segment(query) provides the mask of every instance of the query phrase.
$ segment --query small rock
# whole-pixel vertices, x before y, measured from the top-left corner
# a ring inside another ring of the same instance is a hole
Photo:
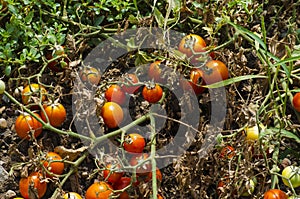
[[[5,199],[10,199],[14,197],[16,197],[16,193],[14,191],[10,190],[9,190],[5,193],[5,197],[4,195]]]
[[[4,118],[0,118],[0,128],[4,129],[7,128],[7,122]]]

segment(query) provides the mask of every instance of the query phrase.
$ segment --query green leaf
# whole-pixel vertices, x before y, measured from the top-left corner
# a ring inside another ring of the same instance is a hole
[[[257,75],[244,75],[246,76],[241,76],[232,78],[222,81],[212,84],[208,85],[204,85],[203,87],[210,88],[216,88],[223,87],[229,85],[233,83],[239,82],[245,80],[257,78],[267,78],[267,76]]]
[[[284,129],[272,128],[270,128],[273,132],[278,133],[280,132],[282,137],[284,137],[295,140],[296,142],[300,143],[300,137],[299,137],[293,133]]]
[[[162,28],[164,24],[164,20],[165,20],[161,12],[155,7],[154,10],[154,16],[158,24],[158,26]]]
[[[32,11],[30,11],[25,18],[25,22],[26,24],[30,24],[33,18],[34,14],[34,12]]]

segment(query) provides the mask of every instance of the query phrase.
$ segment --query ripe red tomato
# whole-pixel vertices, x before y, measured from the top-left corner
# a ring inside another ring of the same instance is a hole
[[[278,189],[273,189],[266,191],[264,194],[264,199],[287,199],[288,197],[286,193]]]
[[[124,104],[125,100],[126,96],[125,98],[125,94],[124,92],[120,86],[116,84],[114,84],[110,86],[105,92],[105,98],[110,102],[114,102],[120,105]]]
[[[123,146],[125,150],[131,153],[142,153],[146,144],[145,141],[144,137],[139,134],[135,133],[133,133],[126,136],[124,142],[123,141]]]
[[[229,146],[225,146],[224,149],[223,147],[220,153],[220,157],[223,158],[230,159],[234,157],[235,155],[235,149],[231,146],[227,145]]]
[[[159,168],[156,168],[156,179],[161,182],[162,182],[162,174]],[[148,182],[152,180],[152,171],[150,171],[147,175],[146,179],[145,177],[145,182]]]
[[[113,185],[114,190],[122,190],[130,185],[131,181],[131,178],[127,177],[120,177],[122,178]],[[123,193],[122,191],[119,195],[118,199],[130,199],[130,198],[129,194],[125,191]]]
[[[26,105],[33,102],[33,99],[31,98],[35,97],[39,99],[40,99],[40,96],[42,101],[43,101],[47,100],[46,99],[47,92],[45,88],[41,85],[35,83],[31,84],[30,84],[25,87],[22,92],[22,101],[24,105]]]
[[[24,114],[20,114],[16,120],[15,125],[15,129],[18,136],[23,139],[24,138],[28,139],[31,137],[29,136],[30,130],[34,131],[34,136],[35,138],[39,136],[41,134],[42,130],[42,124],[36,119],[32,116],[26,113],[22,113]],[[41,117],[36,113],[33,114],[39,118]]]
[[[46,192],[47,188],[47,184],[45,181],[41,181],[43,180],[43,177],[41,173],[37,172],[33,172],[26,178],[21,178],[21,180],[19,182],[19,189],[20,193],[25,199],[36,198],[42,198]],[[37,193],[37,196],[35,197],[32,195],[29,194],[35,194],[33,193]]]
[[[135,74],[131,73],[130,74],[126,74],[124,77],[124,85],[123,83],[122,88],[124,91],[125,92],[129,94],[133,94],[140,86],[136,86],[134,85],[139,83],[138,77]]]
[[[102,181],[92,184],[87,190],[85,196],[86,199],[109,199],[112,194],[113,194],[113,190],[112,186],[107,183],[103,181]]]
[[[204,82],[208,85],[211,84],[224,80],[228,79],[229,74],[228,69],[224,63],[218,60],[210,60],[212,61],[208,61],[203,69],[202,68],[203,74],[203,78]]]
[[[46,156],[46,160],[43,162],[43,166],[50,172],[57,175],[61,175],[63,173],[64,169],[64,164],[60,155],[54,152],[48,152]],[[46,173],[47,177],[52,177],[53,175]]]
[[[143,176],[148,174],[148,172],[151,172],[151,167],[152,169],[151,163],[148,161],[147,161],[140,166],[136,168],[136,171],[137,175]],[[132,157],[130,161],[130,165],[134,166],[139,164],[143,162],[147,159],[148,159],[149,155],[146,153],[141,153],[143,154],[139,154]]]
[[[147,86],[149,85],[144,86],[143,90],[142,91],[143,98],[150,103],[157,103],[161,98],[163,94],[163,90],[159,84],[155,84],[154,86]]]
[[[100,72],[95,68],[93,67],[86,67],[82,69],[79,73],[80,77],[83,82],[88,82],[89,84],[96,85],[100,82],[101,76]]]
[[[57,127],[61,126],[62,124],[66,119],[66,111],[63,105],[59,103],[53,103],[55,104],[45,105],[43,106],[45,111],[46,115],[45,115],[43,111],[41,111],[41,117],[43,120],[43,121],[47,122],[47,118],[48,116],[49,121],[52,126]],[[47,117],[46,116],[47,115]]]
[[[65,194],[64,194],[63,198],[66,199],[82,199],[82,198],[78,193],[74,192],[69,192]]]
[[[161,75],[162,75],[162,69],[160,67],[161,61],[159,60],[157,61],[156,61],[150,64],[148,71],[148,75],[151,80],[155,80],[153,81],[156,82],[163,83],[164,81]]]
[[[300,92],[299,92],[295,94],[292,101],[293,106],[296,111],[300,112]]]
[[[203,72],[200,70],[195,68],[191,70],[190,74],[190,78],[189,82],[194,91],[196,95],[198,95],[204,92],[205,89],[206,88],[201,86],[206,84],[203,81]]]
[[[194,34],[190,34],[184,37],[183,37],[179,44],[178,50],[183,53],[186,54],[189,59],[194,53],[193,54],[193,50],[195,53],[200,52],[205,52],[204,48],[206,47],[206,44],[204,40],[201,36]]]
[[[113,171],[111,173],[111,169],[115,170],[116,169],[120,169],[120,165],[117,164],[117,165],[108,164],[106,167],[108,169],[103,170],[103,177],[109,182],[113,184],[119,181],[124,174],[124,172],[121,172]]]
[[[123,116],[124,117],[122,108],[116,103],[114,102],[106,102],[103,106],[101,110],[101,115],[103,118],[104,122],[108,128],[114,128],[118,127],[123,120]]]

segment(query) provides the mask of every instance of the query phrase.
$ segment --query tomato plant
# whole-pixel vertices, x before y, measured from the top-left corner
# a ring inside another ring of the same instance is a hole
[[[64,169],[64,164],[60,155],[54,152],[48,152],[46,156],[46,160],[44,161],[43,162],[43,166],[50,172],[57,175],[61,175],[63,173]],[[47,173],[47,177],[52,177],[52,175]]]
[[[82,69],[79,73],[79,75],[80,77],[83,82],[86,82],[92,85],[96,85],[100,82],[101,76],[100,72],[95,68],[93,67],[86,67]]]
[[[43,121],[47,122],[47,117],[49,121],[49,122],[52,126],[57,127],[61,126],[62,124],[66,119],[66,111],[63,105],[59,103],[52,103],[54,104],[47,105],[43,105],[45,113],[45,115],[43,111],[41,111],[41,117],[43,120]]]
[[[120,165],[116,164],[118,165],[107,164],[109,165],[107,165],[105,170],[103,170],[103,177],[109,182],[113,184],[114,183],[118,182],[124,174],[124,172],[112,171],[110,170],[113,169],[120,169]]]
[[[218,60],[210,60],[212,61],[208,61],[202,69],[203,73],[203,79],[206,85],[207,84],[211,84],[224,80],[228,79],[229,74],[227,66],[222,62]]]
[[[15,129],[18,136],[23,139],[24,138],[28,139],[30,138],[29,134],[31,130],[34,132],[34,136],[35,138],[39,136],[41,134],[42,130],[42,125],[37,119],[30,115],[26,113],[23,113],[18,116],[15,123]],[[39,118],[41,117],[36,113],[34,113],[35,116]]]
[[[129,94],[132,94],[139,89],[140,86],[138,85],[134,85],[139,83],[139,79],[138,78],[135,74],[131,73],[127,74],[125,74],[124,79],[124,85],[123,83],[122,88],[124,91],[125,92]]]
[[[206,43],[202,37],[198,35],[194,34],[190,34],[184,37],[183,37],[179,44],[178,49],[181,52],[185,54],[189,58],[193,56],[195,54],[193,53],[205,52]]]
[[[160,67],[161,61],[159,60],[157,61],[156,61],[150,64],[148,71],[148,75],[151,80],[155,80],[153,81],[156,82],[163,83],[164,82],[162,76],[161,77],[162,73],[162,69]]]
[[[123,117],[124,117],[122,108],[116,103],[114,102],[106,102],[103,106],[101,110],[101,115],[104,121],[104,122],[108,128],[114,128],[118,127],[121,122],[123,121]]]
[[[110,86],[105,92],[105,96],[106,100],[110,102],[114,102],[120,105],[124,104],[125,100],[126,97],[124,92],[120,86],[116,84],[112,84],[114,85],[110,85]]]
[[[113,190],[112,186],[107,183],[103,181],[102,181],[94,183],[90,186],[89,187],[86,192],[85,197],[87,199],[109,199],[112,194],[113,194]]]
[[[283,169],[282,173],[283,179],[282,177],[283,182],[286,186],[296,188],[300,186],[300,167],[295,166],[291,165],[292,166],[288,166]],[[291,183],[291,185],[289,184]],[[290,183],[289,182],[290,180]]]
[[[113,185],[114,190],[122,190],[127,187],[131,184],[131,178],[129,177],[120,177],[122,178]],[[120,193],[118,199],[130,199],[130,197],[128,193],[126,192],[128,191],[124,191]]]
[[[162,98],[163,94],[163,90],[159,84],[154,84],[156,85],[148,85],[144,86],[143,90],[142,91],[143,98],[150,103],[156,103]]]
[[[65,193],[63,196],[64,199],[82,199],[82,198],[78,193],[74,192],[67,192],[69,193]]]
[[[36,198],[42,198],[46,192],[47,188],[47,184],[45,181],[41,181],[43,180],[43,177],[41,173],[37,172],[32,172],[29,176],[25,178],[21,178],[21,179],[19,182],[19,187],[20,193],[25,199]],[[35,194],[36,193],[38,194],[35,196],[31,194]]]
[[[299,112],[300,112],[300,92],[296,93],[293,97],[292,103],[295,110]]]
[[[139,134],[135,133],[132,133],[126,136],[124,141],[123,144],[124,149],[129,152],[134,153],[142,153],[146,144],[145,141],[144,137]]]
[[[273,189],[266,191],[264,194],[264,199],[287,199],[288,197],[286,193],[278,189]]]
[[[22,100],[23,104],[27,105],[28,104],[33,102],[32,98],[35,97],[40,98],[41,95],[41,101],[45,101],[46,100],[46,96],[47,92],[45,88],[41,85],[34,83],[32,84],[30,84],[25,87],[22,92]]]
[[[130,159],[130,165],[135,166],[139,164],[142,164],[136,168],[136,172],[138,176],[139,175],[143,176],[148,175],[148,172],[151,172],[151,167],[152,169],[151,163],[149,161],[145,161],[148,159],[149,155],[146,153],[141,153],[143,154],[139,154],[134,156]]]
[[[235,151],[234,147],[233,147],[229,145],[227,146],[226,146],[221,149],[220,156],[222,158],[230,159],[234,157],[235,155]]]
[[[5,86],[6,87],[4,82],[0,79],[0,94],[3,94],[5,90]]]
[[[162,182],[162,178],[163,178],[162,174],[159,168],[156,168],[156,179],[161,182]],[[152,171],[150,171],[147,175],[146,179],[145,177],[145,182],[148,182],[152,180]]]

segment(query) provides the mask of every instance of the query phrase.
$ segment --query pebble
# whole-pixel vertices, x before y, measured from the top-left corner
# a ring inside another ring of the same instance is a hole
[[[7,124],[8,126],[6,119],[2,118],[0,118],[0,130],[2,128],[3,129],[7,128]]]

